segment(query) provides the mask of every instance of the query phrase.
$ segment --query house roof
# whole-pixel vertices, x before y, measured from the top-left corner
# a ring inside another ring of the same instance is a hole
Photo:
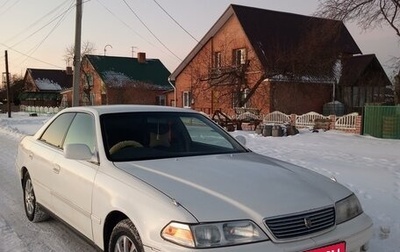
[[[341,21],[327,19],[288,13],[243,6],[232,4],[227,9],[201,40],[170,76],[173,81],[209,40],[213,37],[228,20],[231,16],[235,15],[242,27],[257,55],[263,65],[266,66],[269,55],[276,54],[277,46],[282,50],[286,51],[292,49],[305,39],[304,35],[310,32],[313,28],[318,27],[315,31],[321,32],[318,35],[327,33],[327,31],[335,29],[335,32],[339,32],[335,45],[340,49],[342,53],[351,54],[358,54],[362,53],[345,26]]]
[[[19,94],[19,99],[24,101],[29,100],[54,100],[54,101],[63,99],[62,98],[62,96],[60,93],[56,92],[25,92]]]
[[[60,91],[72,87],[73,77],[71,74],[67,74],[67,70],[47,69],[38,69],[28,68],[26,72],[25,80],[28,74],[29,74],[33,80],[39,91]]]
[[[84,55],[88,59],[99,75],[106,84],[110,84],[110,79],[114,80],[118,80],[118,82],[125,81],[136,83],[145,83],[165,90],[172,89],[172,87],[168,80],[170,73],[167,69],[161,62],[159,59],[148,59],[143,63],[139,62],[138,58],[109,56],[91,55]]]
[[[368,82],[377,82],[373,85],[380,86],[390,86],[391,83],[375,54],[370,54],[366,55],[359,55],[348,58],[343,61],[342,70],[342,74],[340,78],[339,85],[350,86],[356,85],[359,80],[365,82],[366,80],[362,77],[367,74],[374,75],[368,77]]]

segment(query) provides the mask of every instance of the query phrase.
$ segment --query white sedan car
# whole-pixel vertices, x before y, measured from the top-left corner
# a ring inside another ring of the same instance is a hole
[[[292,251],[323,252],[358,252],[368,250],[368,242],[372,235],[372,221],[363,211],[359,201],[352,191],[332,180],[309,170],[268,157],[254,153],[204,115],[191,110],[168,107],[131,105],[113,105],[93,107],[79,107],[64,109],[47,122],[34,136],[27,136],[20,143],[16,160],[16,167],[21,181],[27,218],[33,222],[43,221],[51,215],[59,218],[93,242],[94,246],[105,251],[163,251],[268,252]]]

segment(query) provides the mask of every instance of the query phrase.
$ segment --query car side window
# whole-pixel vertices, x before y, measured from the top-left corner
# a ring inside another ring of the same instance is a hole
[[[59,116],[52,122],[39,139],[40,140],[56,147],[61,148],[64,139],[67,131],[75,115],[75,113],[64,113]]]
[[[64,146],[67,144],[86,144],[94,154],[96,147],[95,131],[94,118],[90,114],[82,113],[77,113],[69,129],[64,142]]]

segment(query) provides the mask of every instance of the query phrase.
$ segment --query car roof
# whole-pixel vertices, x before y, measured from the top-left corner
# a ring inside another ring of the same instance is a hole
[[[150,105],[133,105],[127,104],[125,105],[111,105],[89,106],[82,106],[67,108],[62,111],[67,112],[91,112],[100,115],[105,114],[135,112],[176,112],[195,113],[199,113],[191,109],[182,108],[166,106]]]

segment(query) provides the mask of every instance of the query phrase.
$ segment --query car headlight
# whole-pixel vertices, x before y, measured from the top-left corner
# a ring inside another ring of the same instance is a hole
[[[342,200],[337,202],[335,208],[336,206],[336,224],[339,224],[349,220],[359,215],[363,212],[361,205],[357,197],[353,194],[352,195]]]
[[[165,239],[180,245],[195,248],[218,247],[242,244],[263,241],[268,240],[268,238],[262,230],[254,223],[248,220],[244,220],[242,221],[236,221],[201,224],[187,224],[172,222],[165,227],[161,232],[161,236]]]

